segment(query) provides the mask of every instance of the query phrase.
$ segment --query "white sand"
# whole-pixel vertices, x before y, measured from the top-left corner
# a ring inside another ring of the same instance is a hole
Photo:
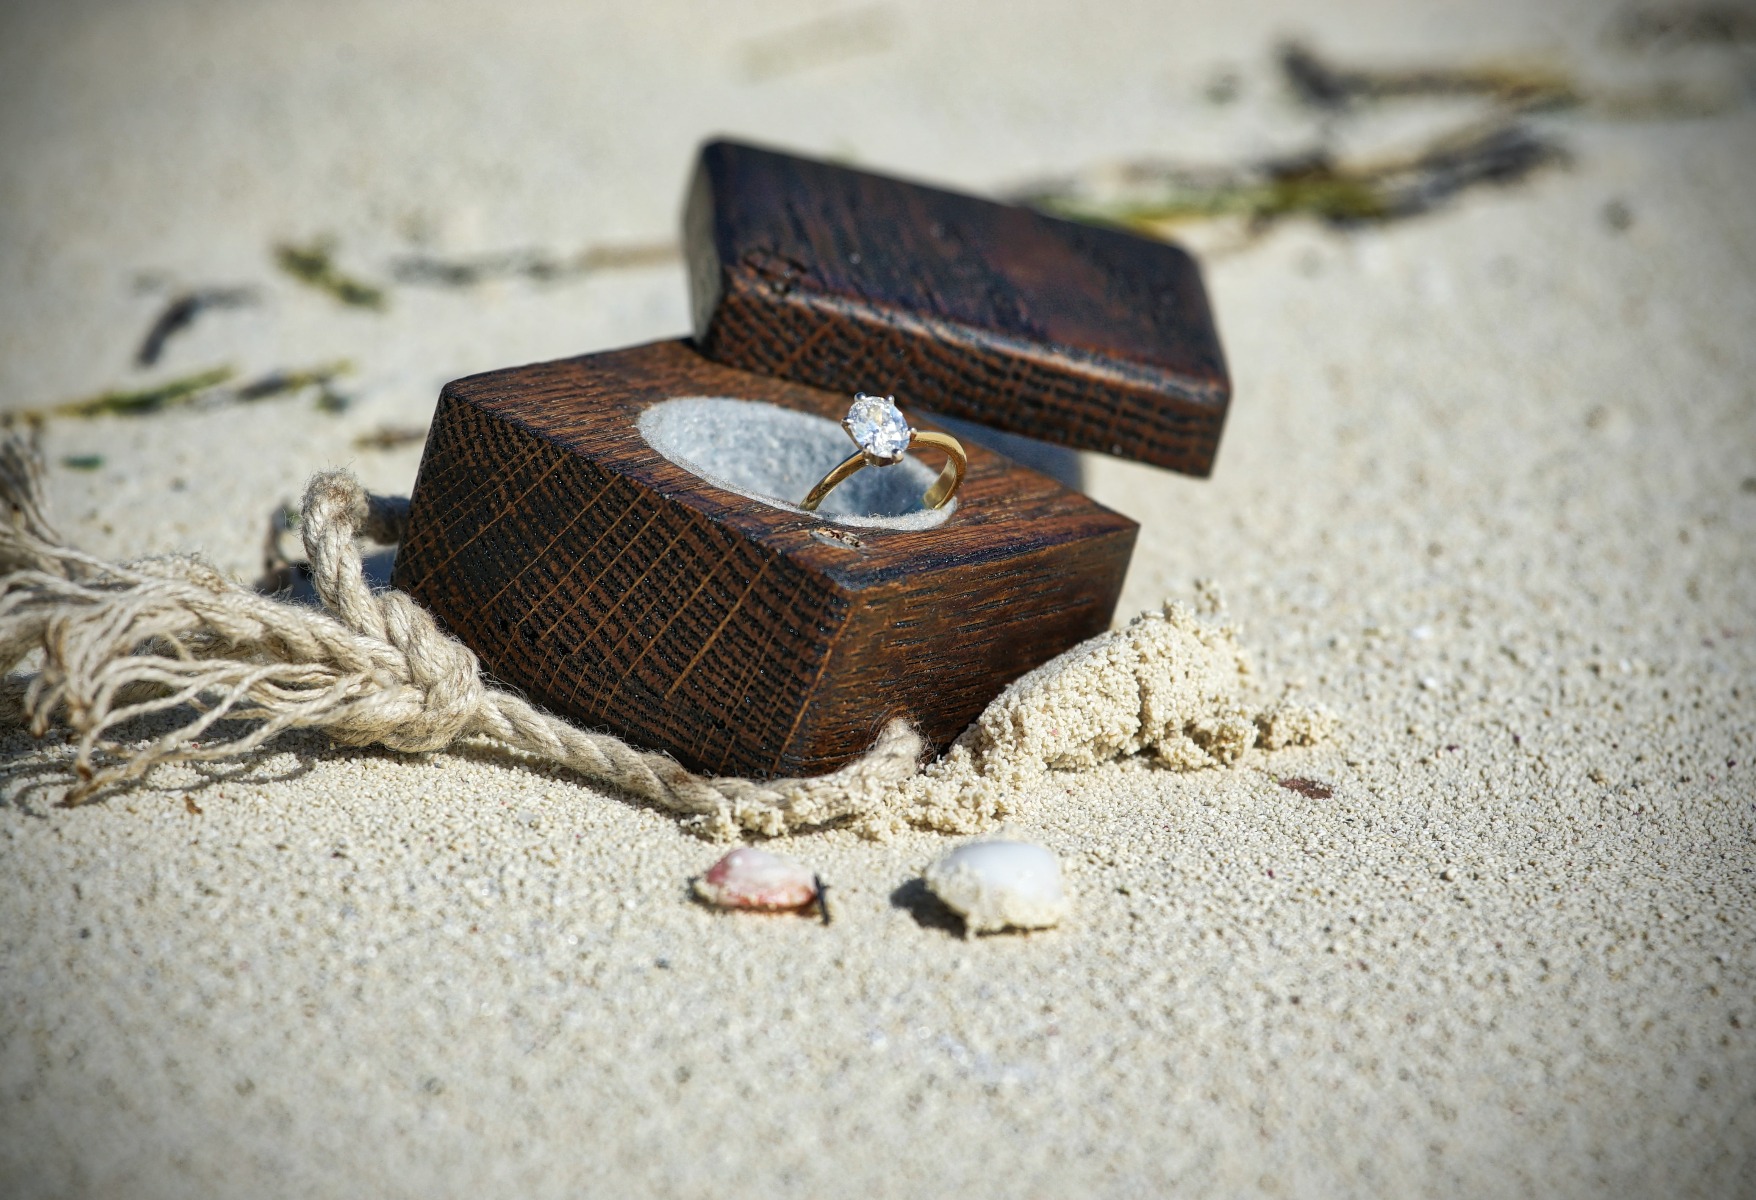
[[[1080,906],[1060,930],[966,941],[938,923],[907,885],[949,843],[924,832],[877,844],[843,832],[781,842],[830,881],[837,921],[720,915],[687,901],[686,880],[718,855],[665,818],[552,776],[469,754],[415,762],[293,738],[236,777],[165,771],[154,786],[73,812],[54,808],[56,751],[9,734],[0,864],[0,1192],[14,1196],[925,1195],[1751,1195],[1756,1174],[1756,528],[1756,121],[1747,108],[1693,121],[1556,118],[1575,166],[1414,222],[1347,235],[1296,222],[1208,264],[1239,395],[1212,481],[1088,458],[1092,494],[1144,522],[1124,612],[1218,578],[1262,674],[1338,711],[1338,740],[1184,775],[1132,763],[1065,775],[1016,798],[1013,829],[1061,853]],[[983,189],[1132,154],[1223,160],[1304,144],[1316,123],[1281,100],[1266,58],[1274,34],[1300,28],[1349,57],[1548,53],[1602,77],[1664,71],[1735,83],[1749,59],[1690,50],[1632,64],[1602,39],[1603,5],[1159,6],[839,9],[801,34],[797,6],[524,6],[159,3],[11,6],[0,19],[0,394],[26,408],[231,361],[247,372],[353,357],[355,408],[333,418],[296,399],[203,413],[51,424],[52,453],[104,455],[98,472],[58,471],[53,488],[68,533],[106,555],[200,547],[231,571],[254,572],[263,513],[323,466],[351,464],[373,487],[407,489],[419,454],[354,448],[377,425],[425,421],[440,382],[456,373],[680,332],[687,322],[680,269],[660,266],[547,286],[512,280],[465,292],[398,288],[386,315],[344,310],[272,271],[269,243],[333,230],[343,267],[379,280],[413,233],[447,254],[669,238],[692,144],[724,130]],[[143,376],[127,360],[165,294],[135,290],[143,270],[186,283],[253,283],[264,304],[206,317]],[[1444,115],[1425,107],[1347,127],[1362,142]],[[1216,109],[1201,89],[1222,66],[1242,71],[1241,101]],[[1334,785],[1324,801],[1276,785],[1289,774]],[[1634,214],[1622,233],[1601,217],[1612,200]]]

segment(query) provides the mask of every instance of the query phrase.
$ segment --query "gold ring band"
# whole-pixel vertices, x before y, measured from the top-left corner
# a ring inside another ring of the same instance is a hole
[[[861,449],[832,468],[810,491],[800,504],[805,511],[815,511],[826,495],[847,478],[868,466],[890,466],[899,463],[907,451],[923,446],[946,453],[948,461],[935,482],[923,493],[923,506],[931,510],[944,507],[960,487],[968,468],[965,450],[955,438],[945,433],[916,430],[906,424],[891,398],[857,394],[842,427]]]

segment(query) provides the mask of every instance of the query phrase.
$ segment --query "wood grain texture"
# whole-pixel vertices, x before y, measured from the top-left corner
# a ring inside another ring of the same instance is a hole
[[[1231,392],[1226,366],[1198,267],[1179,247],[904,181],[722,140],[703,147],[685,210],[684,225],[697,342],[707,356],[733,366],[848,393],[858,390],[895,394],[899,402],[1049,442],[1127,457],[1197,475],[1211,473]]]
[[[847,397],[713,363],[682,341],[661,343],[469,377],[445,387],[429,437],[393,579],[478,653],[490,675],[571,719],[671,753],[695,769],[765,776],[821,773],[859,754],[891,716],[909,715],[936,744],[954,739],[1008,681],[1109,625],[1137,531],[1134,522],[992,453],[973,447],[959,505],[943,526],[923,531],[840,527],[719,489],[653,451],[635,426],[646,407],[680,395],[731,396],[840,418]]]

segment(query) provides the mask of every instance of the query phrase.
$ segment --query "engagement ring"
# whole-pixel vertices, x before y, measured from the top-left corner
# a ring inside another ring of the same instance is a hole
[[[937,481],[924,492],[923,505],[929,509],[939,509],[949,502],[963,481],[967,464],[965,452],[959,442],[948,434],[911,429],[894,403],[894,398],[857,393],[841,425],[860,450],[829,471],[808,493],[800,507],[812,512],[832,489],[866,466],[895,466],[911,448],[928,447],[945,453],[949,458]]]

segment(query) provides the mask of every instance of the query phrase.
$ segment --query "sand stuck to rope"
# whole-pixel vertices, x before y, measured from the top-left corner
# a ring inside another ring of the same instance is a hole
[[[396,544],[406,523],[407,500],[371,496],[346,472],[318,474],[306,490],[300,528],[321,610],[265,596],[187,555],[113,564],[67,546],[51,524],[43,496],[41,459],[22,439],[9,436],[0,446],[0,500],[11,520],[0,522],[0,714],[41,734],[58,723],[74,734],[72,805],[138,779],[160,763],[235,759],[290,728],[319,728],[339,743],[429,754],[471,739],[513,749],[676,813],[708,836],[773,835],[847,822],[876,837],[905,826],[971,833],[1006,813],[1015,795],[1055,770],[1079,769],[1149,750],[1164,768],[1188,770],[1231,763],[1254,745],[1269,749],[1319,739],[1328,724],[1320,712],[1295,706],[1249,707],[1247,661],[1213,601],[1198,611],[1175,603],[1074,648],[1010,685],[941,760],[919,769],[928,745],[904,720],[892,721],[865,756],[826,776],[763,782],[695,775],[666,755],[639,750],[610,735],[584,731],[483,680],[477,658],[405,594],[366,586],[358,541]],[[112,740],[118,726],[155,713],[179,720],[170,731],[142,744]],[[221,722],[250,722],[245,733],[225,738]],[[36,651],[42,656],[36,673],[16,673]]]

